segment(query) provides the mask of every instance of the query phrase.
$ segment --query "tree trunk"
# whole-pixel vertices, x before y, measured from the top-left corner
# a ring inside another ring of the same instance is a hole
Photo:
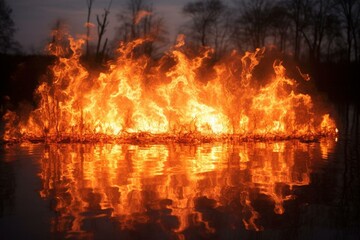
[[[93,0],[90,0],[86,3],[88,3],[88,8],[87,23],[86,28],[87,26],[86,41],[86,57],[88,57],[89,53],[89,45],[90,29],[90,23],[91,11]]]

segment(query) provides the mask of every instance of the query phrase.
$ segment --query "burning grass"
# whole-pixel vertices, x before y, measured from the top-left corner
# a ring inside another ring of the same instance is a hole
[[[154,62],[150,57],[136,55],[136,49],[147,40],[141,39],[119,46],[117,59],[108,63],[108,70],[94,76],[81,64],[80,59],[83,40],[75,40],[69,36],[69,45],[72,51],[66,51],[57,45],[48,47],[57,58],[48,75],[40,83],[36,91],[38,106],[28,114],[9,112],[5,114],[4,119],[6,123],[3,140],[7,142],[27,141],[36,142],[81,142],[156,143],[175,142],[196,143],[216,141],[257,141],[299,139],[303,141],[317,141],[320,137],[337,135],[337,129],[334,121],[326,111],[313,102],[311,96],[298,90],[299,82],[288,77],[285,68],[280,61],[275,61],[272,66],[273,72],[265,82],[260,82],[253,74],[254,69],[259,63],[265,50],[259,49],[252,53],[248,52],[243,56],[234,51],[229,57],[209,66],[208,62],[211,57],[212,49],[205,49],[201,55],[191,57],[186,53],[183,39],[179,39],[178,43],[158,61]]]
[[[125,144],[155,144],[178,143],[192,144],[211,143],[219,142],[228,143],[255,142],[270,142],[275,141],[298,140],[305,143],[318,142],[322,138],[331,137],[335,137],[336,133],[332,134],[324,132],[315,134],[311,133],[302,135],[287,135],[275,134],[253,135],[225,134],[212,134],[204,135],[200,133],[169,134],[168,133],[158,134],[154,134],[147,132],[142,132],[138,133],[122,133],[118,135],[113,135],[113,136],[100,133],[94,134],[85,134],[83,135],[75,134],[47,136],[33,136],[23,135],[22,137],[5,140],[5,143],[18,143],[22,142],[39,143],[102,143]]]

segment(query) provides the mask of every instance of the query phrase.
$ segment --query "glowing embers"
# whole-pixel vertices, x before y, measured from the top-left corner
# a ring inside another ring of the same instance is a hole
[[[118,223],[119,231],[131,230],[136,231],[147,224],[158,225],[160,230],[175,234],[182,234],[189,229],[204,227],[198,230],[211,234],[218,230],[219,225],[216,221],[231,219],[230,225],[234,228],[242,228],[258,231],[268,226],[272,215],[280,215],[287,211],[283,203],[294,198],[293,193],[294,188],[310,184],[312,157],[328,156],[327,150],[322,143],[311,143],[321,145],[316,148],[297,141],[287,141],[275,143],[245,143],[240,145],[220,144],[207,144],[199,146],[193,146],[177,144],[144,146],[132,145],[106,145],[76,144],[52,145],[46,146],[40,163],[41,171],[39,175],[42,181],[41,197],[51,199],[53,209],[57,214],[53,222],[52,230],[69,234],[86,233],[84,226],[89,219],[98,219],[109,218]],[[264,209],[269,207],[272,209],[263,213]],[[224,214],[222,218],[216,218],[220,214]],[[328,141],[328,145],[334,144]]]
[[[145,39],[140,39],[128,44],[122,44],[118,50],[118,58],[109,63],[106,71],[95,74],[80,64],[80,53],[82,41],[69,38],[70,51],[65,51],[58,47],[50,46],[57,60],[51,68],[51,72],[36,90],[38,105],[30,114],[20,113],[20,118],[10,112],[4,116],[7,123],[4,139],[8,141],[15,140],[41,140],[51,142],[97,142],[102,141],[135,142],[139,140],[164,142],[168,141],[185,142],[194,140],[207,141],[211,139],[286,139],[297,138],[312,139],[336,134],[336,125],[327,113],[316,108],[309,95],[299,92],[297,88],[298,82],[287,77],[285,67],[277,60],[273,65],[273,73],[268,76],[266,81],[254,77],[253,71],[258,65],[264,51],[259,49],[253,53],[247,52],[243,57],[235,51],[227,58],[211,63],[212,49],[206,49],[198,57],[186,53],[184,43],[179,43],[175,46],[160,59],[156,61],[145,56],[137,56],[136,48],[144,43]]]

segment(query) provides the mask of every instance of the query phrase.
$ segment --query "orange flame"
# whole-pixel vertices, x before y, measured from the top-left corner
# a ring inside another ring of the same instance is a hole
[[[144,10],[139,10],[141,11],[138,11],[135,17],[134,22],[136,24],[140,23],[141,20],[146,17],[152,14],[152,12]]]
[[[298,92],[296,81],[286,76],[286,70],[280,61],[275,61],[273,65],[273,77],[265,84],[260,84],[253,75],[254,68],[258,65],[265,49],[258,49],[253,53],[247,51],[243,57],[234,51],[229,59],[217,62],[211,67],[207,67],[213,49],[208,49],[198,56],[190,57],[183,49],[185,40],[181,36],[177,44],[157,62],[143,56],[137,56],[133,51],[147,40],[139,39],[126,44],[121,44],[118,50],[119,57],[108,64],[108,71],[102,72],[95,76],[80,64],[82,39],[76,40],[69,37],[71,51],[65,51],[59,46],[51,45],[50,50],[58,59],[51,69],[51,77],[37,88],[36,93],[39,97],[39,105],[26,120],[14,125],[13,117],[7,114],[8,124],[4,139],[8,141],[16,139],[45,139],[49,141],[83,141],[87,139],[118,139],[133,133],[165,134],[169,137],[192,135],[210,136],[233,135],[243,138],[278,138],[283,139],[336,134],[336,125],[328,114],[323,115],[314,111],[312,99],[308,94]]]

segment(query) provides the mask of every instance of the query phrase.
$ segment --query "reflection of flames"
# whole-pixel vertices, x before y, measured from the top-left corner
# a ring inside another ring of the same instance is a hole
[[[123,45],[118,49],[119,57],[108,65],[108,71],[93,76],[80,63],[80,52],[83,41],[69,38],[72,55],[57,46],[49,47],[58,60],[51,68],[52,77],[40,84],[36,91],[40,101],[38,108],[34,110],[27,119],[19,122],[13,113],[8,112],[5,117],[7,123],[4,140],[25,139],[45,139],[49,141],[83,141],[117,139],[123,139],[132,134],[141,133],[156,134],[162,137],[197,136],[220,136],[215,134],[230,134],[248,138],[254,137],[265,138],[297,138],[335,134],[336,128],[334,122],[329,115],[315,112],[311,96],[298,92],[296,81],[287,77],[283,65],[277,61],[273,64],[274,73],[267,83],[260,83],[253,75],[254,68],[258,65],[263,52],[260,48],[253,53],[247,52],[243,57],[234,51],[230,57],[210,66],[211,48],[193,58],[184,52],[184,45],[181,41],[169,52],[156,62],[144,56],[139,57],[135,50],[146,41],[141,39]]]
[[[53,199],[55,203],[53,206],[58,215],[57,219],[53,221],[53,230],[70,233],[82,233],[84,221],[88,218],[106,217],[118,219],[121,229],[131,229],[139,223],[145,224],[154,221],[148,213],[152,211],[160,210],[177,219],[177,223],[170,230],[180,234],[189,227],[202,223],[209,232],[216,231],[209,217],[199,204],[200,199],[214,209],[231,206],[235,225],[258,231],[263,228],[258,224],[262,217],[253,203],[260,195],[265,196],[274,204],[274,214],[284,214],[284,202],[292,198],[292,187],[310,184],[309,160],[309,149],[302,148],[303,143],[281,142],[279,143],[248,143],[240,146],[228,145],[214,145],[192,146],[173,144],[167,146],[157,145],[145,147],[132,145],[51,145],[47,147],[41,160],[41,178],[44,186],[40,193],[42,197]],[[158,221],[160,225],[166,224]]]

